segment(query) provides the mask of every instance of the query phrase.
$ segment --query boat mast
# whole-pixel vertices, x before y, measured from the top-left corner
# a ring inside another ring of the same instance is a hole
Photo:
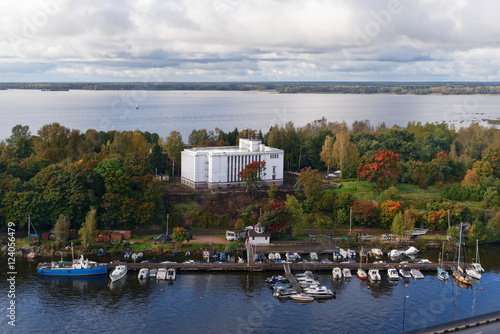
[[[462,224],[461,222],[460,227],[459,242],[458,249],[457,266],[457,267],[460,271],[460,265],[459,263],[460,259],[461,243],[462,228]]]
[[[478,246],[478,239],[476,239],[476,263],[480,263],[479,255]]]

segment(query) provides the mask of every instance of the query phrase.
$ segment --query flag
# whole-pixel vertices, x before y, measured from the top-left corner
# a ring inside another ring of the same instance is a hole
[[[65,249],[65,250],[69,250],[70,248],[70,246],[66,246]]]

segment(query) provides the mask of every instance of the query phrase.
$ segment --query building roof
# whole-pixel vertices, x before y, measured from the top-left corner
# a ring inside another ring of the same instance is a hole
[[[255,229],[253,230],[249,230],[248,232],[248,236],[251,237],[270,237],[271,235],[271,233],[267,231],[265,231],[261,233],[256,232]]]

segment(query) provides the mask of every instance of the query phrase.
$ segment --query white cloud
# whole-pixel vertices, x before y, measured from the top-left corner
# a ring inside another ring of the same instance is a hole
[[[33,72],[31,80],[54,81],[138,80],[153,73],[158,80],[173,81],[278,80],[483,80],[500,80],[498,65],[500,20],[496,19],[500,4],[490,1],[422,0],[418,1],[376,0],[339,1],[317,0],[250,0],[246,1],[230,0],[199,1],[193,0],[113,0],[98,2],[87,0],[75,2],[63,0],[28,0],[18,3],[7,1],[0,3],[0,68],[11,68],[1,76],[3,81],[27,80]]]

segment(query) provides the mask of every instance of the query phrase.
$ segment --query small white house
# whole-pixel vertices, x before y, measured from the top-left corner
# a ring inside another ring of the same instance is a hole
[[[244,183],[238,176],[238,173],[243,170],[246,165],[254,161],[265,162],[265,169],[261,178],[269,185],[283,185],[284,151],[279,149],[265,146],[260,140],[256,140],[239,138],[239,146],[204,147],[185,149],[181,154],[181,182],[193,188],[208,188],[212,189],[221,188],[241,187]]]
[[[251,245],[269,245],[270,241],[271,233],[267,231],[265,231],[265,227],[259,222],[260,223],[256,224],[253,230],[248,230],[248,243]]]

